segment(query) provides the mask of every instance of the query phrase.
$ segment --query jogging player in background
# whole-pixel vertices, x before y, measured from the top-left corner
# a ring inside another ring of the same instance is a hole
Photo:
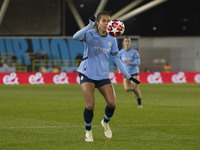
[[[140,57],[137,50],[132,48],[131,47],[131,39],[129,37],[125,37],[123,40],[123,44],[124,48],[119,51],[119,56],[122,61],[124,65],[124,66],[128,72],[134,78],[138,80],[139,80],[139,67],[138,67],[140,64]],[[131,83],[131,80],[129,78],[125,77],[124,76],[123,83],[124,89],[128,92],[133,91],[137,99],[138,107],[138,108],[142,108],[142,100],[141,93],[139,87],[139,85],[134,82]],[[121,71],[119,68],[119,73],[121,73]]]
[[[139,82],[130,76],[124,67],[118,55],[118,49],[116,39],[107,34],[106,29],[107,24],[110,20],[110,14],[106,11],[102,11],[97,16],[97,21],[93,15],[89,20],[89,24],[85,27],[74,34],[73,37],[74,39],[79,40],[83,42],[84,46],[83,58],[77,71],[79,72],[80,82],[81,87],[84,99],[86,103],[84,114],[85,127],[86,131],[85,137],[85,141],[89,142],[93,142],[92,127],[93,112],[94,110],[95,102],[94,91],[96,87],[103,96],[107,104],[105,108],[105,112],[103,120],[101,122],[102,128],[103,126],[105,136],[108,138],[112,138],[112,132],[110,128],[108,123],[111,119],[115,110],[116,104],[116,98],[114,89],[109,78],[109,55],[112,55],[114,61],[117,66],[127,78],[139,84]],[[97,28],[95,29],[90,29],[95,25],[95,20],[96,20]]]

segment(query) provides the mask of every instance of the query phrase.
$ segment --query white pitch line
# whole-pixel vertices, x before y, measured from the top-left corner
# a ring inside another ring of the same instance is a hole
[[[200,126],[200,124],[135,124],[133,125],[112,125],[115,126],[128,127],[133,127],[131,126],[135,127],[133,126],[137,127],[150,126],[168,126],[166,127],[171,126]]]
[[[185,126],[200,126],[200,124],[135,124],[133,125],[111,125],[111,127],[170,127]],[[84,126],[82,125],[78,126],[80,125],[67,125],[65,126],[16,126],[4,127],[0,127],[0,129],[38,129],[53,128],[81,128],[79,127],[84,128]],[[92,125],[92,127],[102,127],[99,125]]]
[[[25,129],[23,128],[28,129],[41,129],[45,128],[43,129],[48,128],[75,128],[80,127],[78,128],[83,127],[85,126],[79,126],[75,125],[73,126],[19,126],[13,127],[15,126],[11,127],[13,126],[9,127],[0,127],[0,129]]]

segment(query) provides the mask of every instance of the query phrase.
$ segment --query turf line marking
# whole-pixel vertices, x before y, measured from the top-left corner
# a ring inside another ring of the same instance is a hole
[[[137,124],[133,125],[112,125],[110,126],[117,127],[168,127],[172,126],[170,127],[186,126],[200,126],[200,124]],[[0,129],[37,129],[58,128],[84,128],[84,126],[83,125],[77,126],[79,125],[71,125],[67,126],[15,126],[11,127],[13,126],[9,127],[0,127]],[[93,125],[93,127],[102,127],[99,125]]]
[[[48,128],[76,128],[85,127],[83,126],[79,126],[76,125],[72,126],[20,126],[16,127],[18,126],[14,127],[0,127],[0,129],[24,129],[22,128],[29,129],[36,129],[45,128],[43,129]]]
[[[200,124],[137,124],[133,125],[114,125],[112,126],[126,127],[130,127],[134,126],[132,127],[136,126],[134,127],[139,127],[148,126],[146,127],[150,126],[148,127],[156,126],[154,127],[160,126],[164,126],[168,127],[173,126],[200,126]]]

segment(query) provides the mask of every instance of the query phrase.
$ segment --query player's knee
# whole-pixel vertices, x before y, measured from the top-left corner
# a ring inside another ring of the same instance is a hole
[[[138,90],[139,88],[137,84],[134,84],[133,87],[134,90]]]
[[[86,108],[90,110],[94,110],[94,108],[95,104],[93,103],[87,103],[86,106]]]
[[[108,108],[115,108],[116,104],[116,101],[111,101],[113,102],[109,102],[106,104],[110,107]]]
[[[114,109],[116,106],[116,104],[114,103],[110,103],[112,104],[108,104],[109,108],[110,108]]]
[[[131,91],[133,90],[129,87],[127,88],[125,88],[126,93],[127,92]]]
[[[129,92],[129,90],[127,89],[124,90],[127,92]]]

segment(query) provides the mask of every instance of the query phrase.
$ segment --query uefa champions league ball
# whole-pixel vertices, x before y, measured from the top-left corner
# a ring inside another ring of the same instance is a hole
[[[110,21],[106,27],[106,30],[109,35],[114,37],[118,37],[122,35],[124,33],[125,29],[124,23],[118,19],[114,19]]]

